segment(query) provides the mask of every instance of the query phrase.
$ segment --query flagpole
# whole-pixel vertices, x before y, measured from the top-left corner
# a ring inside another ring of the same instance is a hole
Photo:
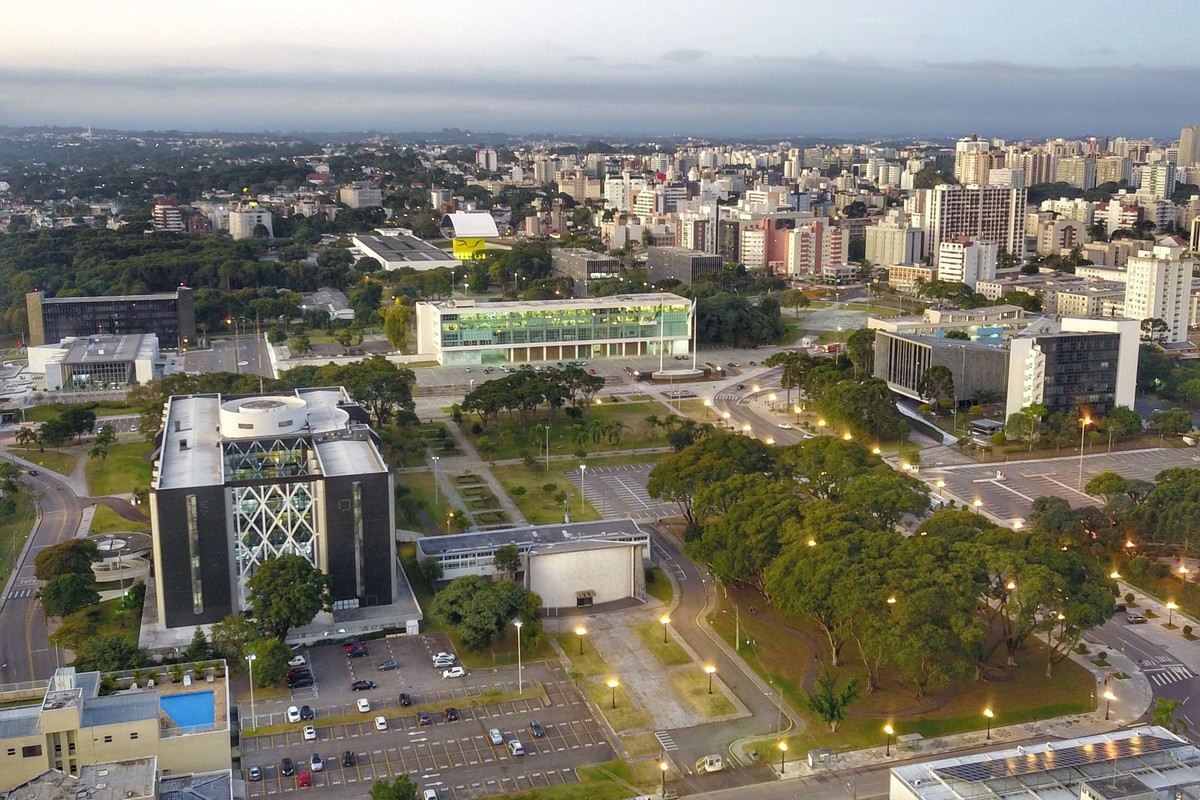
[[[697,370],[698,360],[698,329],[697,308],[697,303],[694,298],[689,315],[694,339],[693,350],[693,370]]]
[[[659,345],[660,355],[660,373],[665,369],[665,355],[664,351],[665,333],[665,304],[660,302],[659,315],[660,339]]]

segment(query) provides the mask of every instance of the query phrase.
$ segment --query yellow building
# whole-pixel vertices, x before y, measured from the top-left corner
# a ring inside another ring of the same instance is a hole
[[[73,667],[59,668],[44,690],[7,686],[0,689],[0,791],[7,791],[51,769],[78,776],[85,765],[157,757],[161,771],[198,773],[230,769],[229,697],[224,662],[211,662],[214,666],[198,673],[185,664],[182,682],[174,683],[170,672],[115,673],[117,693],[100,696],[101,673],[77,673]],[[27,705],[16,705],[23,700],[35,701]]]

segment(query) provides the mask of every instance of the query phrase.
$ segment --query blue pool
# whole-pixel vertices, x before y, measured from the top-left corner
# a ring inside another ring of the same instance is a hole
[[[214,692],[210,690],[165,696],[160,696],[160,707],[179,727],[186,730],[213,726],[215,721]]]

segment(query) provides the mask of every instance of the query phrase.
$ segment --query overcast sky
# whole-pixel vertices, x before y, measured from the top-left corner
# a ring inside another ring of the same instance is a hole
[[[1078,135],[1177,136],[1180,127],[1200,120],[1200,2],[1165,0],[1146,4],[1115,0],[887,0],[690,0],[444,0],[206,0],[202,3],[68,0],[6,6],[0,60],[0,124],[203,130],[424,130],[456,127],[490,131],[607,134],[942,136],[971,133],[1000,137]]]

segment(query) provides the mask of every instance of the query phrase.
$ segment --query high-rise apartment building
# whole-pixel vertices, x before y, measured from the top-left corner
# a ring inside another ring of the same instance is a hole
[[[1138,193],[1143,194],[1156,198],[1163,199],[1169,198],[1175,189],[1176,179],[1176,166],[1166,161],[1161,161],[1155,164],[1143,166],[1141,170],[1141,185]]]
[[[1055,180],[1086,191],[1095,188],[1097,181],[1097,166],[1095,158],[1076,156],[1060,159],[1056,165]]]
[[[846,264],[848,260],[848,251],[849,239],[844,228],[832,225],[827,221],[815,220],[806,224],[799,224],[788,238],[786,270],[789,276],[798,276],[821,275],[825,267]]]
[[[231,238],[238,240],[254,238],[260,226],[264,228],[268,238],[273,238],[272,214],[270,210],[258,205],[255,201],[231,207],[229,213],[229,230]]]
[[[1194,259],[1184,256],[1184,242],[1168,239],[1129,258],[1126,265],[1127,277],[1126,284],[1125,315],[1133,320],[1162,319],[1167,325],[1166,342],[1186,341]]]
[[[1027,192],[1024,188],[992,186],[961,186],[942,184],[924,192],[922,205],[925,215],[925,251],[937,253],[942,242],[958,239],[965,236],[996,243],[1000,250],[1011,254],[1019,260],[1025,257],[1025,208]]]
[[[1113,155],[1096,159],[1096,185],[1112,182],[1118,183],[1122,181],[1129,182],[1132,177],[1132,161],[1126,157]]]
[[[1179,142],[1177,163],[1180,168],[1187,167],[1200,162],[1200,130],[1195,123],[1186,128],[1182,129]]]
[[[155,231],[178,232],[183,232],[185,228],[181,211],[177,203],[163,201],[156,204],[152,210],[152,223]]]
[[[496,171],[498,167],[498,155],[495,149],[489,147],[487,148],[478,148],[475,153],[476,166],[483,170],[490,172]]]
[[[939,247],[936,263],[939,280],[963,283],[974,289],[979,280],[993,280],[996,273],[998,250],[996,243],[974,239],[970,237],[960,237],[953,240],[942,242]]]
[[[873,264],[888,265],[919,262],[922,258],[924,233],[921,229],[907,224],[901,213],[892,212],[888,219],[877,225],[868,226],[865,230],[865,258]]]
[[[980,141],[977,137],[974,136],[957,141],[955,151],[954,177],[959,183],[965,185],[981,185],[987,182],[988,171],[991,167],[990,151],[990,142],[986,140]]]

